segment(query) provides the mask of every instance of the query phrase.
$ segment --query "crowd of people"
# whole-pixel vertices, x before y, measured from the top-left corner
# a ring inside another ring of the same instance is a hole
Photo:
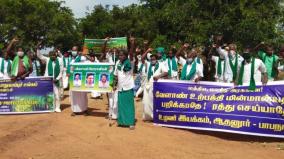
[[[70,70],[70,65],[76,63],[109,63],[115,66],[113,73],[114,77],[113,91],[107,94],[111,119],[116,119],[119,126],[127,126],[134,130],[135,122],[135,114],[134,97],[138,98],[142,97],[143,113],[143,121],[153,121],[153,84],[160,79],[178,80],[182,80],[194,82],[198,85],[198,81],[206,81],[210,80],[223,83],[234,83],[236,86],[241,85],[248,84],[250,90],[254,90],[258,83],[266,84],[271,81],[280,80],[279,76],[279,72],[284,71],[284,66],[282,60],[284,56],[284,47],[276,54],[273,47],[262,42],[255,47],[248,46],[241,50],[237,50],[237,45],[233,43],[227,44],[222,43],[218,39],[211,45],[207,51],[201,47],[193,47],[189,44],[185,43],[178,48],[174,46],[170,46],[168,50],[162,47],[154,48],[149,47],[149,43],[146,39],[141,46],[138,45],[134,37],[128,39],[130,45],[128,49],[107,48],[108,38],[106,38],[101,53],[95,53],[91,48],[86,55],[79,51],[78,47],[74,46],[71,50],[63,53],[58,49],[49,52],[48,56],[42,55],[40,51],[40,42],[33,51],[33,49],[24,52],[23,48],[19,47],[15,49],[18,39],[14,38],[5,49],[2,50],[2,56],[0,59],[1,70],[0,71],[0,78],[5,79],[10,78],[12,81],[23,80],[27,77],[36,77],[40,76],[53,77],[53,85],[55,97],[55,112],[61,112],[60,103],[64,90],[68,90]],[[72,112],[72,116],[83,114],[88,114],[88,103],[87,92],[73,91],[69,90],[70,100]],[[100,98],[102,94],[93,90],[90,95],[94,98]],[[81,80],[80,74],[76,74],[74,85],[80,84]],[[110,84],[100,83],[102,87]],[[102,75],[102,81],[108,77]]]

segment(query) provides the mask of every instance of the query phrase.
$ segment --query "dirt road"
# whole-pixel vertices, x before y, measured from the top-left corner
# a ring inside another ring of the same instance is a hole
[[[127,158],[132,159],[284,159],[284,150],[280,147],[284,145],[284,140],[267,138],[202,131],[195,131],[158,127],[150,123],[145,123],[141,121],[141,102],[136,102],[136,109],[137,125],[134,131],[127,128],[120,128],[115,126],[109,127],[108,122],[105,118],[107,114],[107,103],[105,95],[103,99],[89,99],[89,103],[91,114],[90,116],[83,116],[70,117],[71,111],[68,97],[63,100],[63,113],[57,113],[26,115],[16,115],[0,116],[0,158],[25,159],[74,159],[78,158],[83,159],[107,159],[114,158],[123,159]]]

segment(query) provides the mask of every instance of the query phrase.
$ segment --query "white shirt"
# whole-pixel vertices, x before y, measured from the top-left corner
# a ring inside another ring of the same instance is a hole
[[[198,57],[197,57],[193,59],[195,60],[194,61],[200,66],[198,66],[201,72],[203,72],[203,63],[202,59]],[[184,59],[184,58],[180,56],[179,59],[178,63],[183,66],[186,64],[186,59]],[[201,60],[199,61],[198,62],[198,58]]]
[[[203,72],[202,68],[203,68],[201,64],[200,64],[195,61],[196,63],[196,72],[194,76],[190,81],[194,81],[199,77],[203,77]],[[187,69],[186,72],[187,70],[186,75],[188,75],[189,74],[192,67],[192,64],[188,64],[187,67]],[[184,67],[187,65],[182,66]]]
[[[48,65],[50,58],[48,57],[46,57],[39,53],[41,52],[38,50],[37,49],[37,54],[38,58],[44,62],[45,62],[46,65],[45,72],[44,76],[48,77],[49,76],[48,73]],[[58,77],[57,76],[56,80],[60,80],[62,78],[63,72],[63,65],[62,61],[58,56],[57,58],[59,62],[60,70]],[[55,60],[53,63],[52,61],[53,73],[54,75],[54,70],[55,70],[54,68],[56,64]]]
[[[33,69],[32,73],[28,76],[33,77],[37,77],[37,72],[38,70],[36,68],[40,69],[41,66],[39,61],[37,60],[33,61],[32,60],[32,65]],[[37,68],[36,66],[37,64]]]
[[[157,70],[155,72],[155,68],[153,65],[152,69],[153,75],[148,81],[148,79],[147,77],[148,82],[152,82],[154,81],[153,77],[157,77],[161,75],[163,73],[168,72],[168,70],[166,66],[162,63],[159,63],[159,66]],[[150,62],[146,62],[147,75],[148,75],[149,69],[149,68],[151,65],[151,63]]]
[[[225,60],[222,60],[221,63],[221,71],[222,69],[221,74],[219,77],[218,72],[218,62],[220,57],[216,56],[212,56],[212,61],[216,62],[215,63],[215,71],[216,69],[215,74],[215,78],[218,82],[218,79],[220,81],[224,81],[225,82],[224,72],[225,72],[224,68],[224,62],[225,64],[226,65],[227,65],[225,62]],[[225,65],[225,69],[226,67]]]
[[[164,63],[168,70],[171,69],[171,77],[173,78],[178,76],[178,71],[174,71],[173,68],[173,64],[171,59],[167,58]],[[172,57],[175,58],[177,64],[177,68],[178,68],[178,64],[179,62],[177,58],[176,57]],[[170,60],[169,63],[170,63],[170,67],[169,68],[168,60]]]
[[[254,76],[255,82],[261,82],[261,73],[266,73],[266,68],[263,62],[259,59],[255,59]],[[251,63],[252,65],[251,61],[250,63],[245,62],[244,69],[243,79],[243,83],[248,83],[250,82],[251,72]]]
[[[8,69],[8,63],[9,62],[5,61],[5,59],[0,57],[0,62],[1,60],[0,65],[0,70],[3,62],[4,62],[4,72],[2,72],[4,73],[0,72],[0,77],[7,78],[9,78]],[[12,62],[13,61],[9,60],[11,64],[12,67]],[[11,67],[10,69],[12,69]]]
[[[116,75],[118,79],[117,88],[118,91],[124,91],[128,90],[133,89],[135,85],[134,84],[134,80],[132,74],[133,70],[133,66],[132,69],[130,71],[124,72],[123,69],[123,65],[121,69],[122,70],[118,70],[118,67],[117,69],[119,62],[120,64],[120,60],[119,59],[116,63],[114,73],[115,77]]]
[[[146,66],[144,65],[141,72],[139,73],[143,76],[147,76],[146,71]],[[143,64],[142,61],[139,61],[137,66],[138,68],[138,72],[140,68]]]

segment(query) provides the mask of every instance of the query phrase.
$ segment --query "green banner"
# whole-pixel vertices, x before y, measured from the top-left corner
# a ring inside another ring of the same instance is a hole
[[[104,46],[105,39],[85,39],[84,42],[84,51],[86,51],[90,49],[92,49],[96,52],[94,53],[101,53],[102,49],[103,44]],[[108,41],[107,45],[107,49],[111,48],[126,49],[127,49],[127,38],[125,37],[120,37],[116,38],[112,38]]]
[[[110,92],[112,91],[113,81],[113,74],[114,66],[108,63],[89,64],[83,63],[76,63],[71,65],[69,82],[70,90],[75,91],[85,91],[90,92],[88,91],[106,92]]]

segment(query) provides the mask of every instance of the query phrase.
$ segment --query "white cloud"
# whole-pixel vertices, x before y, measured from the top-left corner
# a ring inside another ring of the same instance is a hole
[[[125,6],[129,5],[133,3],[139,3],[139,0],[65,0],[65,4],[64,5],[71,8],[76,18],[80,18],[85,16],[86,14],[86,12],[88,12],[92,11],[94,6],[100,4],[104,6],[107,5],[114,5]],[[58,0],[56,1],[60,1],[62,0]],[[89,11],[87,10],[88,8],[89,10]]]

